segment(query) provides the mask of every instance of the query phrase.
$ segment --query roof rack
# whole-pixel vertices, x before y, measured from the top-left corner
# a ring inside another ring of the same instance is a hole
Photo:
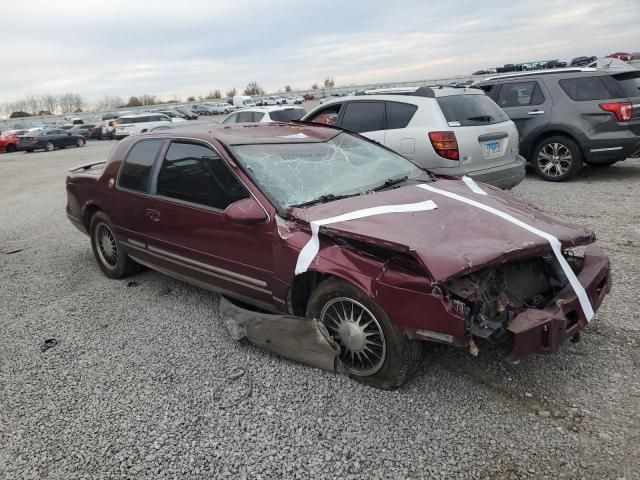
[[[485,78],[478,81],[483,82],[487,80],[492,80],[500,78],[507,78],[524,76],[537,75],[546,75],[558,73],[566,73],[589,72],[595,72],[599,69],[588,67],[572,67],[568,68],[563,68],[543,70],[537,70],[522,72],[516,72],[512,73],[500,74]]]
[[[400,87],[381,89],[375,89],[357,92],[356,92],[355,96],[366,95],[400,95],[424,97],[431,98],[435,98],[435,94],[434,90],[446,88],[458,88],[462,89],[467,88],[480,88],[476,86],[467,84],[451,84],[449,85],[435,85],[416,87]]]

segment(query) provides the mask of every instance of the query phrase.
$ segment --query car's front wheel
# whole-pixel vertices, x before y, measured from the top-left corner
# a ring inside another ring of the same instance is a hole
[[[46,142],[45,147],[46,151],[53,151],[55,147],[53,143],[51,142]]]
[[[399,387],[411,378],[420,365],[422,358],[423,346],[421,342],[409,340],[400,328],[390,320],[386,312],[363,292],[353,285],[340,279],[332,278],[321,283],[313,292],[309,300],[306,313],[307,317],[321,320],[340,348],[340,361],[349,375],[356,380],[362,383],[384,389],[393,389]]]
[[[84,147],[86,142],[83,138],[78,138],[76,142],[76,146],[79,147]]]
[[[91,220],[90,227],[91,242],[94,255],[100,268],[107,277],[115,279],[123,278],[138,272],[141,266],[135,262],[123,251],[114,231],[112,224],[108,216],[102,212],[98,211],[93,216]]]
[[[566,180],[578,174],[583,167],[582,153],[577,143],[573,140],[564,136],[553,136],[540,141],[533,152],[531,164],[536,173],[545,180],[554,182],[558,182]]]

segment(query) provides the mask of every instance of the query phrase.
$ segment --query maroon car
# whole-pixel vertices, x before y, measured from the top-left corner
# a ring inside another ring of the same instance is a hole
[[[588,245],[580,257],[569,249],[595,242],[593,231],[554,220],[510,194],[467,178],[433,176],[392,151],[362,137],[332,127],[294,123],[191,126],[128,137],[116,146],[106,162],[75,168],[67,178],[67,216],[78,229],[89,235],[97,262],[108,278],[121,278],[136,272],[142,265],[266,310],[320,319],[339,347],[339,358],[345,370],[360,382],[391,389],[408,380],[419,364],[424,340],[468,348],[473,353],[490,345],[504,350],[508,359],[516,362],[531,353],[556,352],[565,339],[576,336],[588,323],[610,289],[609,259],[597,246]]]

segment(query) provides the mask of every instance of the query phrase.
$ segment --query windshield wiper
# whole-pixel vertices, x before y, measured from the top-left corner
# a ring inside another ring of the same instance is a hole
[[[324,203],[354,196],[360,195],[360,193],[352,193],[350,194],[335,195],[333,194],[324,194],[317,198],[312,200],[289,206],[289,208],[298,208],[308,206],[319,203]]]
[[[387,179],[384,183],[378,186],[371,189],[370,191],[378,191],[400,183],[402,183],[408,180],[408,176],[406,174],[405,176],[396,178],[391,178]]]
[[[489,115],[485,115],[483,116],[478,116],[470,117],[466,120],[475,121],[485,121],[488,123],[492,121],[493,119],[493,117]]]

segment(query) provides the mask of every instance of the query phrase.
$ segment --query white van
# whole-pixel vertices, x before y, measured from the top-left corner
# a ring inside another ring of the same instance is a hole
[[[253,107],[257,107],[256,106],[255,102],[252,97],[248,96],[234,96],[233,99],[233,106],[234,106],[238,108]]]
[[[115,130],[115,138],[120,139],[130,135],[147,132],[163,128],[170,128],[172,123],[171,119],[165,115],[158,113],[144,113],[146,114],[129,115],[123,116],[118,118]]]

